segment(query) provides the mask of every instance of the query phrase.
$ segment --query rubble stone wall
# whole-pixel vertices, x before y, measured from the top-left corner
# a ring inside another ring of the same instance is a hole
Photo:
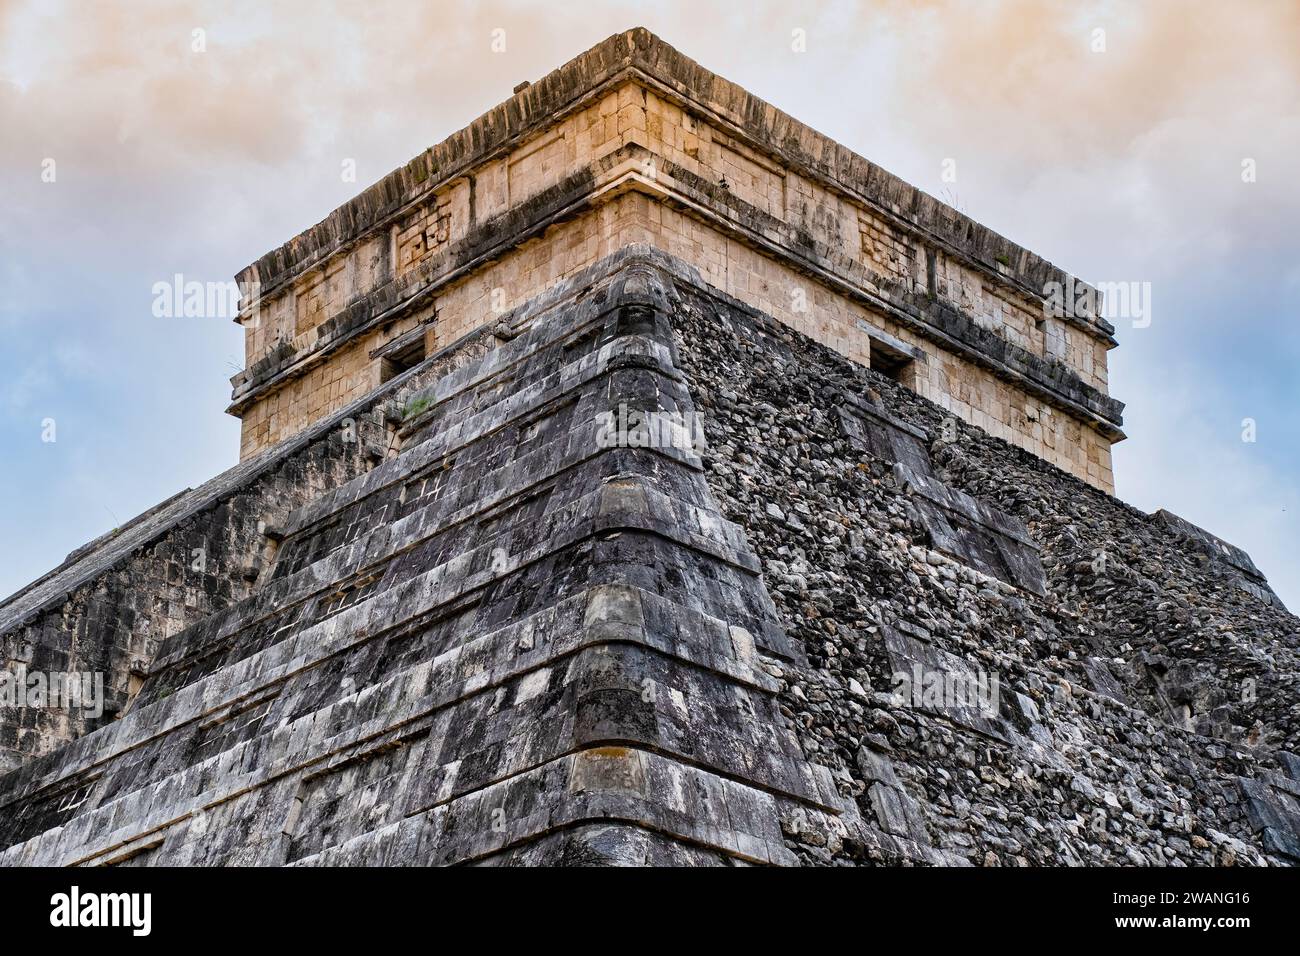
[[[797,817],[784,823],[789,844],[809,863],[964,861],[984,865],[1294,864],[1300,860],[1300,623],[1260,581],[1248,557],[1205,532],[1142,513],[947,413],[943,408],[723,295],[688,296],[677,323],[682,361],[709,443],[705,468],[725,515],[745,528],[787,632],[807,654],[807,665],[781,663],[768,671],[782,681],[782,703],[809,758],[830,768],[844,797],[855,801],[866,824],[898,839],[885,849]],[[962,522],[970,530],[1001,523],[1000,545],[986,534],[954,543],[951,530]],[[986,688],[996,680],[996,700],[987,708],[945,691]]]

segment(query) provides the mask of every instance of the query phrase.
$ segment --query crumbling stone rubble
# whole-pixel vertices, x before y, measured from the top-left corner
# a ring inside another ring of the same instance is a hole
[[[770,668],[782,683],[782,712],[794,723],[808,757],[831,768],[843,795],[856,801],[866,821],[899,839],[897,854],[845,842],[833,850],[821,834],[790,824],[786,832],[805,863],[925,860],[917,845],[978,865],[1295,863],[1298,731],[1300,624],[1269,591],[1241,587],[1239,557],[1224,558],[1190,545],[1187,535],[950,416],[884,377],[717,294],[690,297],[677,324],[682,358],[709,439],[708,476],[725,515],[745,527],[786,630],[807,652],[808,664]],[[1027,529],[1045,572],[1045,591],[1005,568],[1000,580],[976,553],[961,560],[939,550],[929,502],[907,478],[905,430],[925,436],[933,473],[944,486],[1001,512]],[[895,676],[919,660],[931,671],[981,672],[998,678],[999,704],[991,719],[960,708],[917,706],[896,694]],[[841,424],[846,412],[874,408],[874,441]]]

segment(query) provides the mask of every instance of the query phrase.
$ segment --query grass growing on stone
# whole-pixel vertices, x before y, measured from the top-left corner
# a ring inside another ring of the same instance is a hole
[[[432,400],[427,396],[418,396],[407,403],[404,409],[403,414],[404,419],[408,419],[419,416],[432,405]]]

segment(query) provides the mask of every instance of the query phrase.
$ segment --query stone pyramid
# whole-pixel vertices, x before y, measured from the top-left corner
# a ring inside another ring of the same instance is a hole
[[[1188,537],[966,426],[951,444],[930,437],[943,412],[707,286],[688,265],[635,246],[572,278],[486,332],[423,364],[217,488],[198,522],[260,503],[251,489],[269,473],[306,468],[341,479],[266,526],[255,591],[161,642],[139,691],[119,718],[1,777],[3,864],[585,864],[1119,862],[1296,860],[1294,731],[1295,641],[1279,639],[1296,620],[1237,583],[1237,565],[1188,546]],[[997,704],[902,698],[890,677],[915,670],[961,676],[987,668],[1001,680]],[[1155,558],[1203,585],[1191,616],[1219,615],[1215,641],[1192,632],[1190,645],[1147,628],[1185,583],[1146,577]],[[1262,645],[1271,645],[1254,706],[1214,701],[1215,685],[1259,662]],[[1102,528],[1121,543],[1104,577],[1072,560]],[[351,421],[375,466],[351,477],[324,461],[357,457],[343,423]],[[1241,726],[1253,712],[1268,720],[1262,737]],[[999,503],[1036,517],[1034,532]]]
[[[1110,444],[1121,439],[1122,405],[1108,394],[1105,359],[1116,331],[1098,314],[1052,314],[1045,289],[1075,279],[695,64],[642,29],[615,36],[545,77],[245,270],[248,368],[235,377],[232,412],[244,418],[241,463],[70,554],[63,564],[0,604],[1,691],[30,676],[95,675],[94,708],[0,699],[0,865],[1117,865],[1296,864],[1300,849],[1300,627],[1246,553],[1173,513],[1142,513],[1111,496]]]

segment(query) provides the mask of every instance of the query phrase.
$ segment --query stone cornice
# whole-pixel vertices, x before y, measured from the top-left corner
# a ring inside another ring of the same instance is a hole
[[[235,395],[228,412],[238,414],[288,380],[306,373],[364,331],[427,306],[437,292],[548,228],[632,189],[686,210],[689,214],[796,268],[827,287],[882,312],[945,349],[961,355],[1086,422],[1113,440],[1122,440],[1122,403],[1089,386],[1061,363],[1043,359],[986,331],[956,308],[897,290],[863,265],[811,239],[797,239],[786,224],[730,194],[716,189],[658,156],[658,175],[652,180],[640,174],[647,151],[635,144],[611,153],[540,194],[475,227],[469,235],[399,279],[386,282],[327,323],[313,346],[303,352],[269,356],[264,370],[255,366],[235,377]]]
[[[405,209],[571,113],[613,85],[633,76],[666,93],[692,112],[710,117],[752,147],[865,205],[998,282],[1040,299],[1046,282],[1066,282],[1069,276],[1057,267],[902,180],[698,64],[641,27],[611,37],[531,85],[389,175],[331,213],[329,217],[247,267],[238,277],[241,283],[256,283],[264,296],[367,235],[386,226]],[[1112,344],[1113,327],[1099,318],[1086,327]]]

